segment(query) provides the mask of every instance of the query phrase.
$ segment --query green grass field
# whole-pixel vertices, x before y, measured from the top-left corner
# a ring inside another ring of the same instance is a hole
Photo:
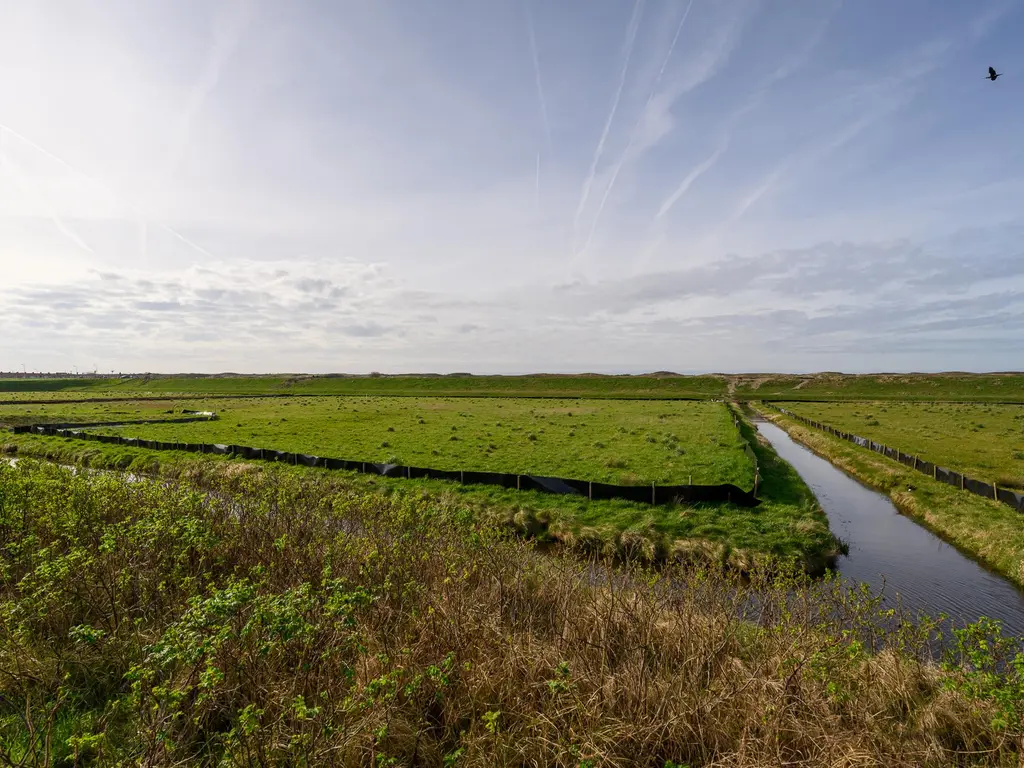
[[[0,424],[170,417],[165,411],[216,409],[220,414],[218,421],[184,424],[138,425],[105,431],[168,441],[232,443],[368,461],[398,460],[409,465],[555,475],[619,483],[733,483],[748,490],[753,485],[753,465],[725,404],[705,402],[425,398],[319,397],[86,403],[0,407]],[[712,558],[729,558],[741,567],[764,554],[798,558],[817,573],[837,547],[821,511],[800,479],[765,446],[755,445],[762,476],[761,505],[754,510],[726,504],[650,506],[619,501],[590,502],[584,498],[434,482],[352,476],[351,482],[402,494],[455,494],[473,504],[480,518],[503,521],[525,533],[541,533],[557,541],[572,543],[582,538],[602,542],[614,552],[625,537],[649,542],[648,549],[662,559],[674,547],[690,548]],[[57,438],[24,435],[6,437],[9,449],[66,463],[174,475],[195,455],[157,452]]]
[[[1024,488],[1024,406],[985,404],[855,402],[851,403],[789,403],[784,406],[795,413],[918,456],[923,459],[989,482],[996,481],[1001,487]]]
[[[804,375],[752,374],[686,376],[672,375],[599,376],[591,375],[472,376],[468,375],[342,376],[280,375],[254,376],[176,376],[122,379],[0,379],[0,399],[10,399],[14,393],[34,393],[40,397],[84,397],[107,396],[136,397],[171,395],[332,395],[601,398],[668,399],[719,399],[727,397],[743,400],[892,400],[993,402],[1024,403],[1024,373],[1002,374],[947,373],[943,374],[872,374],[858,375],[821,373]]]
[[[549,375],[515,376],[301,376],[185,377],[79,380],[0,380],[0,392],[30,390],[32,382],[38,382],[38,392],[60,390],[64,396],[100,393],[136,396],[186,393],[197,395],[287,394],[427,396],[519,397],[663,398],[702,399],[725,396],[727,389],[726,379],[718,376],[574,376]]]
[[[24,391],[6,391],[0,388],[0,404],[16,403],[49,402],[58,403],[64,401],[109,400],[124,399],[125,395],[115,392],[69,389],[49,391],[28,390]]]
[[[33,403],[0,405],[0,426],[12,426],[20,424],[71,422],[180,418],[182,408],[197,410],[215,410],[222,400],[184,400],[145,400],[48,404]]]
[[[104,430],[109,433],[170,441],[238,444],[356,460],[456,469],[560,476],[622,484],[727,483],[751,488],[754,469],[725,404],[688,401],[655,402],[465,398],[419,398],[339,397],[333,398],[246,399],[184,402],[183,407],[211,407],[219,413],[218,421],[187,424],[140,425]],[[111,404],[110,412],[133,412],[131,404]],[[105,409],[89,403],[88,414],[95,415]]]
[[[428,480],[410,480],[270,464],[300,478],[335,477],[335,482],[361,493],[377,493],[419,503],[428,498],[443,506],[454,500],[481,522],[492,524],[530,537],[612,555],[631,554],[657,563],[672,558],[701,562],[724,562],[742,570],[767,556],[800,562],[809,572],[820,574],[840,547],[830,532],[824,514],[797,474],[765,445],[754,443],[762,475],[759,507],[752,509],[729,504],[659,505],[638,504],[620,500],[592,501],[578,497]],[[3,449],[22,457],[41,457],[60,464],[129,471],[139,475],[169,478],[230,475],[267,464],[179,452],[161,452],[71,439],[30,435],[7,436]]]
[[[881,374],[851,375],[841,374],[737,376],[733,378],[736,396],[741,399],[756,400],[822,400],[826,401],[869,400],[997,402],[1024,403],[1024,374],[990,374],[951,373],[947,374]]]

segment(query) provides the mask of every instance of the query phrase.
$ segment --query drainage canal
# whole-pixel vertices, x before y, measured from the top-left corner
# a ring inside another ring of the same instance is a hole
[[[757,422],[757,429],[773,446],[778,455],[794,467],[814,493],[827,516],[833,532],[849,545],[849,555],[839,559],[838,570],[844,578],[868,584],[877,591],[882,590],[888,604],[894,605],[897,594],[904,609],[936,616],[945,613],[958,625],[976,621],[982,616],[1000,620],[1006,633],[1024,636],[1024,594],[1008,581],[981,566],[925,528],[899,512],[889,498],[866,487],[792,439],[782,428],[767,422]]]

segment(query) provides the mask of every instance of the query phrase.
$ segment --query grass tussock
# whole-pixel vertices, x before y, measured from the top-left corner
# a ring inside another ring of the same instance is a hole
[[[881,613],[875,597],[793,575],[755,571],[743,582],[722,568],[615,569],[601,562],[542,556],[531,546],[437,501],[338,489],[322,477],[255,468],[203,483],[133,480],[25,462],[0,468],[0,752],[8,764],[561,766],[780,765],[887,765],[1014,764],[1021,748],[1024,684],[1014,646],[987,626],[971,627],[955,638],[943,663],[926,662],[935,633]]]

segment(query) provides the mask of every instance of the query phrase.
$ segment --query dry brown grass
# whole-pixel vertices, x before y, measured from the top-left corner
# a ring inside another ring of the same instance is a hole
[[[209,765],[695,766],[1016,764],[1021,722],[993,727],[993,701],[953,689],[963,675],[927,661],[928,629],[889,625],[871,597],[842,590],[837,584],[756,572],[745,582],[723,569],[679,567],[657,572],[576,558],[542,556],[528,544],[467,520],[435,499],[424,503],[335,489],[325,481],[259,469],[231,477],[203,477],[203,493],[189,483],[165,485],[83,475],[27,463],[0,470],[0,537],[13,544],[0,555],[0,734],[8,762],[43,760],[43,733],[51,734],[48,759],[74,762],[74,742],[82,764]]]

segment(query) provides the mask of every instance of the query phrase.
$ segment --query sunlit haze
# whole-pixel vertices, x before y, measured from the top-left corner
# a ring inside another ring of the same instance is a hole
[[[1007,370],[1020,367],[1024,344],[1024,3],[869,0],[838,2],[673,1],[353,2],[22,2],[3,0],[0,51],[0,370],[399,372]],[[1004,74],[994,83],[984,78],[990,64]]]

